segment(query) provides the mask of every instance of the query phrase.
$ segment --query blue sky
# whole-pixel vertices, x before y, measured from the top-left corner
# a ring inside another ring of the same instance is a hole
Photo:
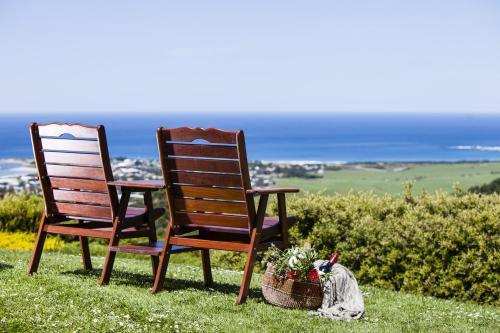
[[[480,112],[500,112],[500,2],[492,0],[344,1],[295,1],[291,0],[211,1],[19,1],[1,0],[0,7],[0,113],[66,112],[241,111],[299,111]]]

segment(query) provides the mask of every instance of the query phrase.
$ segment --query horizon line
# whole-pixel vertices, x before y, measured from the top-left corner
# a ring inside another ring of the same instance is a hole
[[[229,114],[233,115],[244,114],[292,114],[296,115],[304,113],[313,114],[382,114],[411,115],[422,114],[433,115],[445,114],[468,115],[500,115],[500,107],[498,111],[489,110],[485,111],[471,110],[458,110],[454,111],[448,110],[425,111],[419,110],[406,111],[386,110],[287,110],[240,110],[236,111],[226,110],[146,110],[140,109],[118,110],[55,110],[44,110],[12,111],[0,110],[0,116],[41,115],[39,114],[56,115],[70,113],[80,115],[118,114],[131,114],[139,112],[142,114],[157,114],[166,113],[189,114]]]

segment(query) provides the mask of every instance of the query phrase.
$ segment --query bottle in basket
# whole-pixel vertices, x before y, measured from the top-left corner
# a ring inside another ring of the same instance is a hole
[[[319,266],[318,270],[324,273],[329,273],[331,270],[334,264],[337,262],[338,258],[338,254],[334,253],[330,258],[329,261],[328,261],[323,264]]]

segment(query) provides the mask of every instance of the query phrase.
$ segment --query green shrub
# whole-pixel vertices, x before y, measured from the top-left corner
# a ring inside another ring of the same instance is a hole
[[[0,231],[10,231],[8,232],[20,231],[35,232],[37,228],[44,209],[44,205],[42,197],[37,195],[23,194],[22,195],[6,194],[0,201]]]
[[[500,305],[500,194],[482,195],[458,191],[453,194],[442,192],[413,195],[408,187],[403,195],[376,195],[370,192],[350,193],[345,195],[325,196],[321,194],[308,194],[301,196],[288,196],[288,214],[298,217],[298,223],[291,230],[291,242],[295,244],[309,243],[316,248],[321,256],[326,258],[334,251],[341,253],[340,262],[351,269],[361,283],[384,288],[418,293],[440,297]],[[277,214],[276,204],[272,203],[271,214]]]
[[[344,195],[325,196],[321,193],[289,196],[287,202],[289,215],[297,216],[299,222],[289,231],[292,244],[302,245],[307,242],[314,246],[322,257],[326,258],[334,251],[341,253],[340,262],[351,269],[361,283],[379,287],[440,297],[500,305],[500,194],[482,195],[457,191],[452,194],[441,192],[413,195],[409,186],[402,195],[376,195],[370,192],[351,193]],[[43,199],[38,195],[13,195],[7,194],[0,202],[0,231],[36,231],[43,209]],[[213,263],[225,267],[243,269],[245,254],[214,251]],[[276,202],[272,202],[268,213],[277,215]]]
[[[489,183],[481,185],[473,186],[469,188],[469,191],[474,193],[489,194],[496,193],[500,193],[500,178],[497,178]]]

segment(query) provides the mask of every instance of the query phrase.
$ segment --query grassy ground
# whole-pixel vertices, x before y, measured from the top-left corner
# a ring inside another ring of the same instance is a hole
[[[277,180],[277,186],[292,187],[297,187],[307,191],[319,191],[326,190],[327,194],[340,193],[345,193],[351,190],[367,190],[379,193],[400,193],[403,188],[403,183],[408,180],[415,182],[414,190],[418,192],[423,191],[433,191],[440,189],[451,191],[455,183],[459,183],[462,188],[466,189],[474,185],[481,185],[500,177],[500,162],[490,163],[416,164],[404,164],[410,168],[402,171],[378,170],[352,170],[326,171],[324,178],[313,179],[286,178]]]
[[[11,332],[41,332],[93,332],[97,331],[142,332],[190,332],[194,331],[213,332],[270,332],[380,332],[468,332],[472,331],[497,332],[500,326],[500,308],[461,303],[388,291],[366,287],[362,288],[366,304],[366,313],[361,320],[347,323],[309,317],[306,311],[281,309],[265,303],[259,290],[261,276],[256,274],[252,282],[250,297],[245,306],[234,305],[241,277],[241,272],[217,269],[213,271],[216,284],[212,290],[203,286],[200,266],[172,264],[168,273],[167,290],[155,296],[150,294],[151,283],[150,268],[148,261],[118,257],[111,285],[99,288],[97,281],[100,270],[85,273],[81,271],[81,260],[79,256],[50,252],[44,253],[39,273],[30,277],[25,272],[30,252],[24,251],[0,250],[0,331]],[[98,265],[102,264],[102,256],[93,260]]]

